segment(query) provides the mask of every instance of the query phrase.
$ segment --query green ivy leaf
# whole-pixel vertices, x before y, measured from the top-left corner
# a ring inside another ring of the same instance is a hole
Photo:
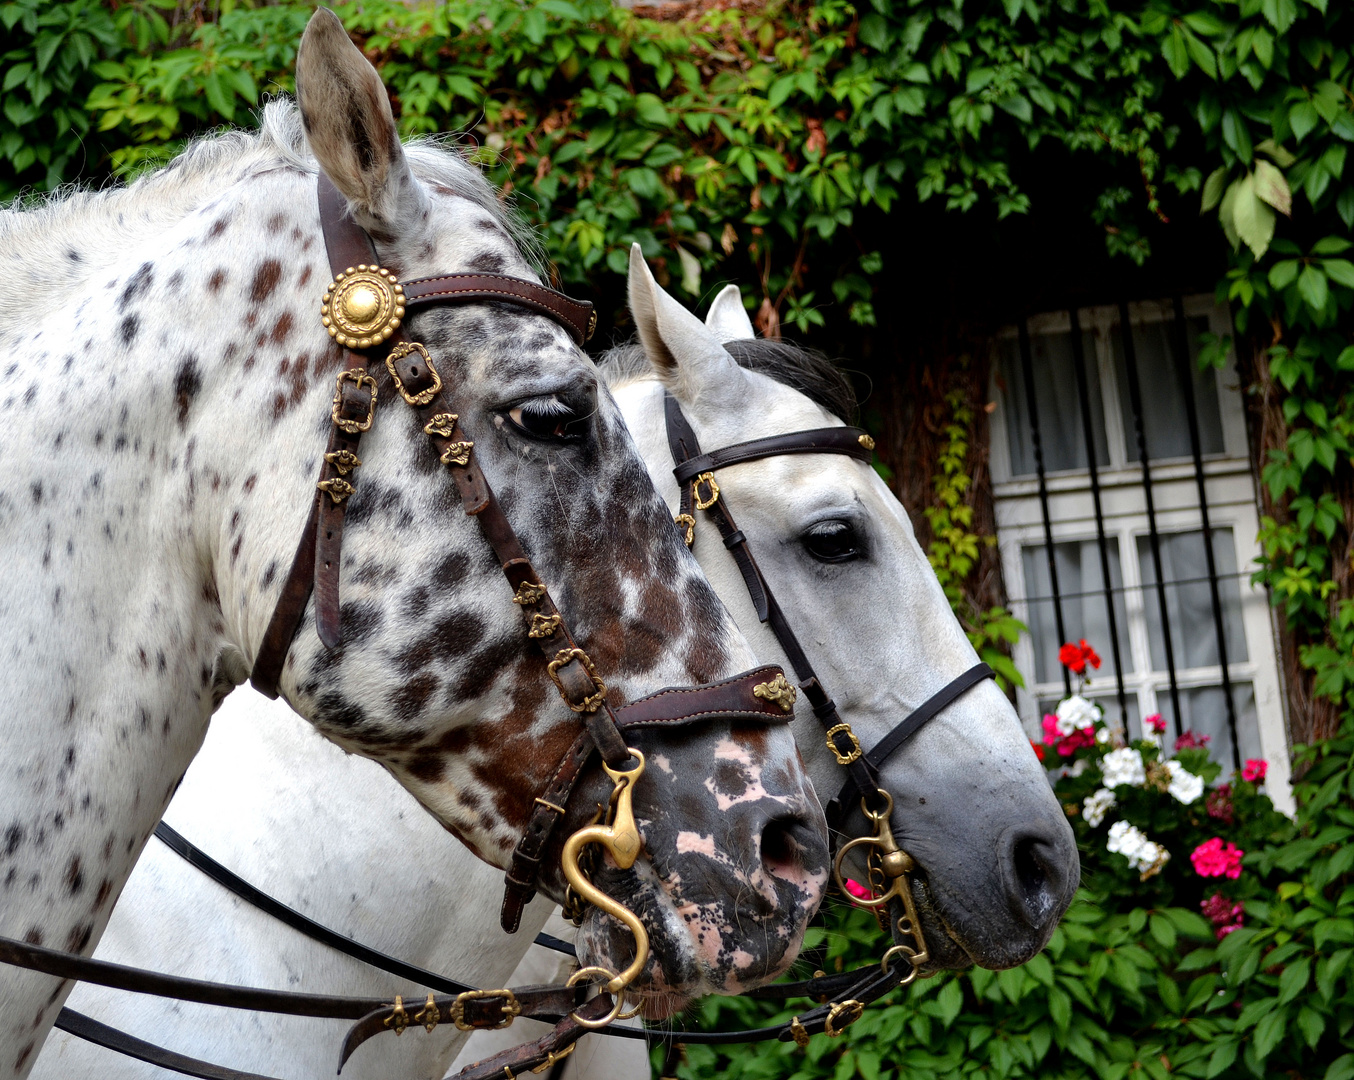
[[[1328,296],[1328,285],[1325,273],[1315,265],[1309,264],[1303,268],[1298,278],[1298,290],[1304,301],[1313,311],[1320,312],[1324,310]]]

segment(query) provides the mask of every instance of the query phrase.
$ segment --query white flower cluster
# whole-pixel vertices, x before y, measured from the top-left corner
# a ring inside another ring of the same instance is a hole
[[[1116,805],[1117,801],[1113,791],[1102,786],[1084,800],[1082,810],[1084,819],[1091,828],[1098,827],[1102,822],[1107,811]]]
[[[1063,736],[1072,735],[1074,731],[1092,728],[1102,715],[1101,707],[1078,695],[1074,695],[1059,703],[1056,710],[1056,730]]]
[[[1146,877],[1158,872],[1170,857],[1169,852],[1162,846],[1150,840],[1138,828],[1121,819],[1110,826],[1106,847],[1110,852],[1125,855],[1131,868],[1139,871]]]
[[[1168,792],[1183,804],[1189,805],[1202,796],[1204,788],[1203,778],[1190,772],[1176,759],[1171,759],[1164,764],[1170,775]]]
[[[1124,747],[1110,752],[1103,757],[1101,764],[1104,786],[1112,789],[1124,784],[1140,786],[1146,783],[1146,773],[1143,759],[1140,751],[1130,747]]]

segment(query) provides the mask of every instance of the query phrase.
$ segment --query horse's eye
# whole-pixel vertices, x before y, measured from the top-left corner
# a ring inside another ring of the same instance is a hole
[[[859,557],[862,553],[860,541],[853,526],[846,521],[830,520],[813,525],[804,535],[802,541],[807,551],[816,559],[823,562],[842,562]]]
[[[588,417],[577,415],[569,406],[553,396],[531,399],[507,411],[507,419],[523,433],[536,439],[554,441],[579,441],[587,434]]]

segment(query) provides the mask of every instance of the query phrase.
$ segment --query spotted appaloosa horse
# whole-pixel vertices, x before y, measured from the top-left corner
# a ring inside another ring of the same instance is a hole
[[[555,981],[563,958],[539,949],[511,971],[548,912],[533,903],[516,939],[496,935],[496,876],[458,851],[446,851],[434,827],[367,762],[345,757],[257,697],[229,699],[166,816],[170,823],[257,885],[336,930],[407,960],[490,987]],[[897,501],[868,467],[836,454],[764,459],[721,470],[720,482],[761,566],[832,694],[866,746],[976,660]],[[938,965],[1004,967],[1020,963],[1043,947],[1079,879],[1075,847],[1066,821],[1005,697],[986,682],[952,704],[890,760],[881,782],[896,795],[894,828],[924,870],[916,892]],[[655,285],[641,261],[633,260],[632,303],[646,348],[616,350],[601,365],[656,481],[675,508],[671,453],[663,436],[662,388],[675,393],[708,451],[753,437],[841,423],[855,407],[849,387],[831,364],[787,342],[756,341],[734,287],[720,294],[704,327]],[[138,866],[98,955],[193,975],[224,969],[238,982],[393,994],[409,989],[402,982],[315,943],[242,903],[160,844],[152,843]],[[79,988],[72,1002],[91,1015],[194,1056],[285,1077],[315,1077],[328,1070],[344,1023],[230,1014],[88,987]],[[447,1025],[364,1046],[344,1068],[357,1079],[438,1078],[459,1048],[461,1065],[541,1032],[523,1020],[503,1032],[460,1034]],[[152,1080],[152,1068],[54,1031],[36,1071],[45,1080]],[[765,660],[780,657],[779,645],[761,626],[715,528],[701,521],[693,550]],[[643,1044],[593,1036],[580,1044],[567,1069],[607,1080],[645,1075]],[[806,715],[795,727],[819,791],[836,792],[842,779],[815,719]],[[337,829],[288,828],[288,823],[312,820],[334,787],[351,796],[330,811]],[[411,880],[442,906],[413,908],[399,902]],[[723,842],[718,832],[688,837],[688,845]]]
[[[0,934],[77,952],[92,951],[137,856],[203,739],[213,707],[250,669],[311,503],[341,356],[318,321],[319,300],[329,275],[317,212],[316,170],[323,169],[376,242],[382,263],[403,278],[476,269],[535,277],[492,190],[456,155],[428,146],[401,149],[384,87],[330,12],[313,17],[297,57],[300,107],[269,105],[261,132],[208,139],[126,190],[76,195],[0,216],[0,262],[10,302],[0,314],[5,438],[0,447],[0,550],[7,569],[0,613],[9,705],[0,717]],[[281,687],[289,704],[340,747],[378,760],[441,823],[485,859],[503,866],[533,801],[580,728],[549,683],[493,556],[414,417],[384,380],[345,530],[341,648],[326,652],[307,617],[291,648]],[[407,326],[439,362],[486,477],[619,703],[668,685],[702,683],[753,667],[752,653],[675,533],[596,370],[555,323],[521,309],[480,304],[418,313]],[[636,792],[646,858],[605,884],[650,924],[654,952],[643,980],[692,994],[771,977],[791,962],[827,877],[826,828],[788,730],[720,722],[638,742],[656,763]],[[70,984],[0,965],[0,1076],[26,1075]],[[571,801],[562,836],[589,819],[611,788],[593,767]],[[762,795],[721,810],[711,773],[720,769]],[[617,969],[624,945],[599,931],[591,960]],[[683,852],[690,831],[720,836],[719,859]],[[288,822],[297,831],[325,831],[324,817]],[[563,882],[551,871],[542,884],[557,899]],[[410,886],[405,905],[437,902]]]

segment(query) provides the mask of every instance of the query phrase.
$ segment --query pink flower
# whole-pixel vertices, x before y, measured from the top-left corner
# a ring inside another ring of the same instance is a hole
[[[1244,907],[1239,903],[1235,903],[1218,892],[1202,901],[1200,905],[1202,911],[1217,928],[1215,934],[1219,941],[1244,925]]]
[[[1198,735],[1192,731],[1186,731],[1176,739],[1174,746],[1175,751],[1196,748],[1201,748],[1211,741],[1211,735]]]
[[[873,895],[871,891],[865,886],[848,877],[845,881],[845,885],[847,892],[857,899],[871,899]]]
[[[1191,860],[1196,872],[1202,877],[1212,877],[1225,876],[1233,880],[1240,876],[1243,851],[1230,842],[1225,843],[1219,836],[1198,845],[1191,855]]]
[[[1267,773],[1267,762],[1262,759],[1248,759],[1243,766],[1242,775],[1243,780],[1253,782],[1263,782]]]
[[[1206,799],[1206,810],[1209,816],[1228,825],[1234,824],[1234,809],[1231,798],[1232,794],[1231,784],[1223,784],[1209,793]]]
[[[1055,745],[1059,736],[1057,729],[1057,718],[1052,714],[1045,714],[1042,723],[1044,744],[1050,746]]]
[[[1152,731],[1158,734],[1163,734],[1166,730],[1166,723],[1160,713],[1147,716],[1144,721],[1144,725]]]
[[[1043,743],[1047,746],[1054,746],[1061,757],[1071,756],[1078,748],[1095,746],[1095,737],[1093,728],[1077,729],[1067,735],[1061,735],[1057,728],[1058,718],[1051,714],[1045,714],[1043,721]]]

